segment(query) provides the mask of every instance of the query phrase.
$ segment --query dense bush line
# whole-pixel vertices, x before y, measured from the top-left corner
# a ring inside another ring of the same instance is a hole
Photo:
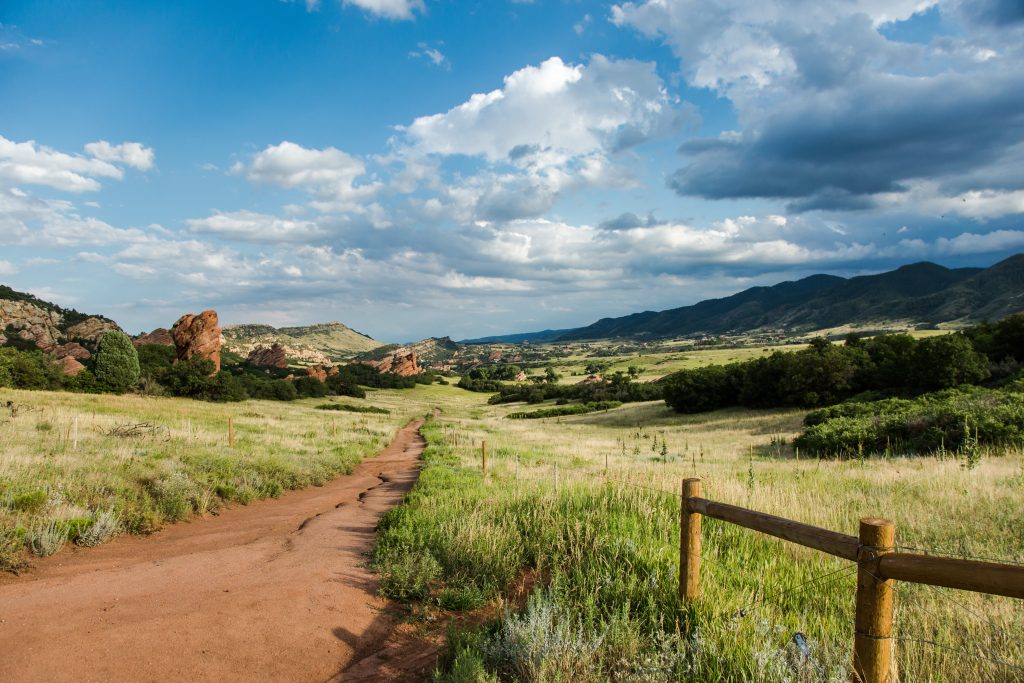
[[[622,406],[622,401],[598,401],[592,402],[563,405],[531,411],[519,411],[510,413],[506,416],[511,419],[537,419],[553,417],[576,415],[608,410]]]
[[[757,408],[792,407],[817,407],[831,405],[865,392],[874,392],[872,397],[909,396],[1007,376],[1019,368],[1017,355],[1024,349],[1024,316],[1014,316],[998,324],[975,328],[965,332],[917,340],[906,334],[885,335],[865,340],[852,336],[842,346],[817,338],[808,349],[790,353],[776,352],[769,356],[740,363],[681,371],[664,379],[665,402],[678,412],[694,413],[734,406]]]
[[[824,456],[851,457],[879,454],[902,455],[912,453],[956,454],[969,459],[976,458],[978,447],[993,446],[1002,448],[1024,446],[1024,382],[1019,380],[997,390],[968,387],[925,394],[911,400],[895,398],[868,402],[851,401],[812,412],[806,417],[804,431],[794,442],[795,446],[812,454]]]
[[[592,402],[603,401],[618,401],[622,403],[657,400],[663,398],[663,387],[660,383],[648,382],[634,382],[625,373],[617,372],[597,382],[583,382],[575,384],[561,384],[549,383],[529,385],[500,385],[496,394],[489,399],[490,405],[516,402],[539,403],[549,400]]]

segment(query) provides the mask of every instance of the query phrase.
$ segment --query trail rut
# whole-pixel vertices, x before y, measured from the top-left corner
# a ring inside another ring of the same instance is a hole
[[[170,526],[149,538],[121,537],[99,548],[62,553],[43,561],[28,575],[0,577],[0,679],[9,683],[25,681],[149,681],[190,680],[244,681],[417,680],[416,672],[398,667],[385,674],[365,665],[373,653],[386,649],[397,618],[377,592],[377,580],[365,565],[381,514],[398,504],[417,478],[424,442],[418,431],[420,420],[405,426],[386,449],[357,466],[354,472],[323,486],[288,493],[279,498],[227,509],[219,515]],[[355,662],[360,672],[344,673]],[[434,662],[425,660],[414,665],[428,667]]]

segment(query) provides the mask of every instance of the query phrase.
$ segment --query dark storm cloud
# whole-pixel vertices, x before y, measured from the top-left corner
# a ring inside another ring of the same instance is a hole
[[[1024,138],[1024,74],[1019,72],[998,74],[945,74],[929,78],[877,76],[848,89],[791,100],[736,139],[696,140],[682,144],[679,152],[691,162],[669,178],[668,185],[678,193],[713,199],[756,197],[795,199],[794,207],[843,209],[863,207],[871,194],[903,190],[902,182],[916,178],[940,178],[970,173],[999,160],[1004,151]]]

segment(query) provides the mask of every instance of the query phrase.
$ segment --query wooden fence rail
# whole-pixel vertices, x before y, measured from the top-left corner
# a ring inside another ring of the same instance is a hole
[[[855,562],[858,566],[854,638],[854,669],[857,680],[866,683],[889,683],[892,679],[892,619],[894,596],[893,582],[898,580],[1024,599],[1024,566],[898,552],[895,540],[895,524],[885,519],[867,518],[861,519],[859,536],[848,535],[756,511],[702,498],[701,479],[685,479],[682,484],[679,595],[683,601],[696,601],[700,595],[701,521],[705,515]]]

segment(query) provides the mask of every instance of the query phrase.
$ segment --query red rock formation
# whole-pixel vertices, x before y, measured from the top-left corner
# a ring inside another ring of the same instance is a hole
[[[57,362],[63,372],[67,375],[72,376],[76,376],[85,369],[85,366],[73,357],[69,356],[65,356]]]
[[[381,373],[389,372],[403,376],[412,376],[420,373],[421,369],[418,364],[416,352],[404,350],[399,350],[393,354],[379,361],[367,361],[367,363],[373,366]]]
[[[321,382],[325,382],[328,376],[326,369],[321,366],[310,366],[306,368],[306,376],[312,377]]]
[[[337,366],[332,366],[327,369],[327,373],[328,377],[332,377],[337,375],[341,372]]]
[[[64,335],[65,339],[71,341],[82,340],[94,347],[105,333],[112,330],[120,330],[119,326],[112,321],[91,317],[83,321],[66,329]]]
[[[247,358],[248,362],[260,367],[270,367],[283,368],[287,367],[287,361],[284,347],[275,342],[271,347],[258,347],[250,352]]]
[[[76,342],[69,342],[55,348],[53,352],[58,359],[70,357],[80,361],[89,359],[92,355],[88,350]]]
[[[492,363],[496,362],[502,358],[502,350],[495,350],[490,352],[488,356],[487,361]]]
[[[183,316],[175,323],[170,332],[175,345],[178,360],[187,360],[196,356],[214,361],[215,372],[220,370],[221,329],[218,324],[218,317],[216,311],[208,310],[197,315],[187,314]]]
[[[141,335],[133,339],[133,344],[137,347],[148,344],[169,345],[174,345],[174,341],[169,331],[164,328],[157,328],[149,333]]]
[[[523,382],[527,381],[528,377],[525,371],[520,371],[513,380],[519,382]]]

